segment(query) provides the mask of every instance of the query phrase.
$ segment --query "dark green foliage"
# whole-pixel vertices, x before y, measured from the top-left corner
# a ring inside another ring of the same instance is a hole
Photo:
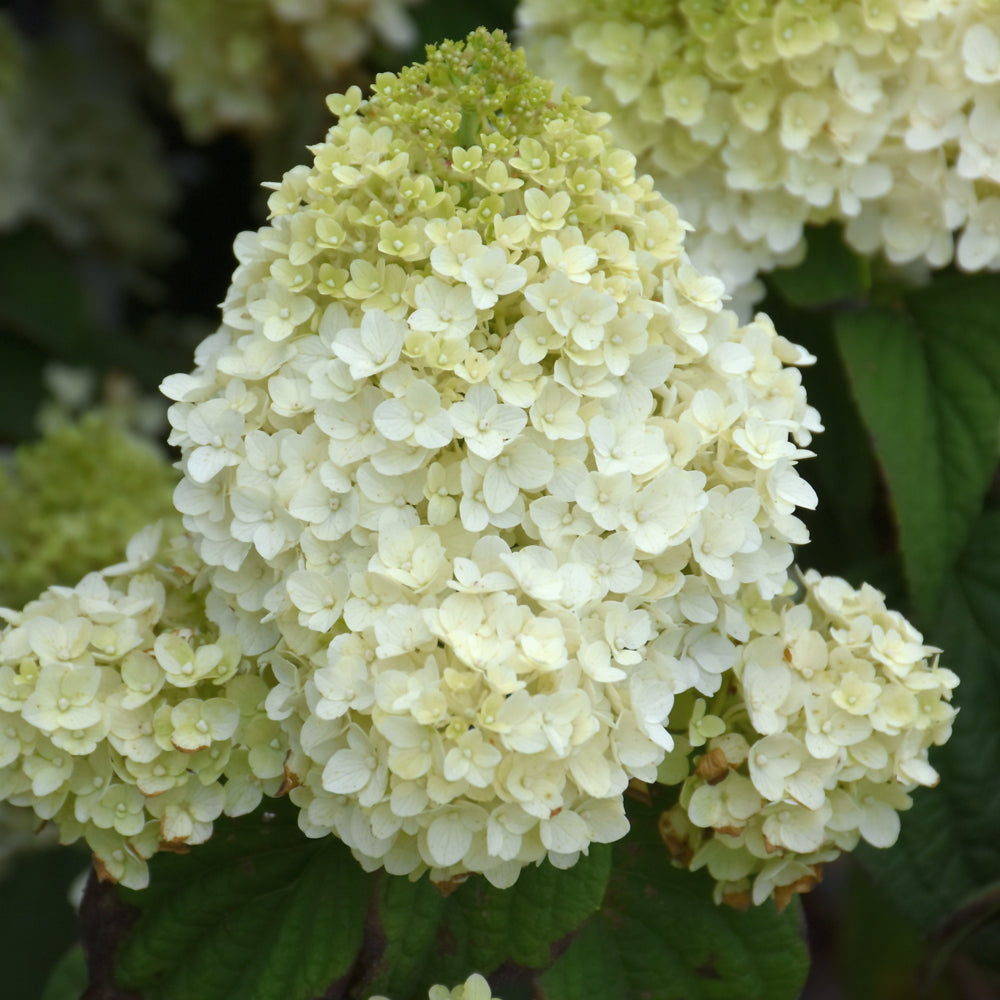
[[[613,872],[604,906],[540,980],[544,1000],[572,1000],[585,996],[624,1000],[794,1000],[800,993],[808,967],[808,955],[799,931],[799,908],[791,905],[780,916],[772,902],[742,912],[713,902],[711,878],[675,868],[655,829],[658,809],[632,802],[630,811],[633,827],[629,837],[615,846]]]
[[[160,856],[151,864],[152,884],[143,892],[121,892],[126,902],[141,909],[141,916],[118,955],[118,979],[123,986],[140,992],[149,1000],[310,1000],[350,972],[361,945],[371,882],[341,843],[333,838],[309,841],[299,833],[292,810],[282,809],[275,813],[261,812],[231,823],[219,823],[214,839],[185,856]]]
[[[1000,312],[1000,285],[993,277],[943,279],[928,288],[905,295],[894,307],[875,307],[837,317],[836,330],[852,389],[886,475],[899,528],[903,564],[915,606],[925,620],[934,607],[945,577],[979,513],[996,464],[1000,410],[1000,339],[996,322]]]
[[[139,909],[141,916],[117,953],[117,982],[151,1000],[305,1000],[329,991],[331,996],[363,998],[381,990],[400,1000],[424,995],[433,982],[462,982],[472,971],[490,972],[504,964],[541,969],[552,960],[554,946],[600,907],[609,872],[610,849],[595,845],[589,857],[565,872],[546,865],[526,870],[512,889],[497,890],[477,876],[446,895],[426,878],[414,882],[382,874],[377,878],[365,874],[336,837],[308,841],[297,828],[294,811],[283,804],[274,812],[261,811],[239,820],[219,822],[215,838],[185,856],[158,855],[151,863],[151,887],[139,892],[121,891],[122,902]]]
[[[383,877],[378,894],[378,921],[386,942],[376,966],[371,989],[399,1000],[426,995],[427,987],[435,983],[456,983],[475,970],[487,974],[506,962],[532,969],[544,968],[554,959],[553,946],[573,931],[601,906],[611,866],[611,850],[601,845],[593,845],[588,856],[564,872],[546,864],[525,869],[513,887],[500,891],[480,877],[471,878],[446,898],[426,878],[414,883],[398,878]]]
[[[1000,798],[997,791],[1000,768],[1000,580],[1000,514],[993,511],[975,524],[968,544],[943,591],[939,614],[928,638],[945,649],[941,660],[962,678],[954,699],[960,710],[951,740],[930,757],[942,777],[938,788],[916,794],[914,808],[904,816],[899,842],[889,852],[864,851],[863,858],[871,867],[875,879],[906,913],[926,930],[942,931],[945,944],[971,945],[979,955],[1000,967],[1000,908],[997,904],[997,884],[1000,880]]]

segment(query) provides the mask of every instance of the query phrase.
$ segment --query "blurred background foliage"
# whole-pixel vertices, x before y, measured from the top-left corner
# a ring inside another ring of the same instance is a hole
[[[88,570],[116,560],[131,532],[148,520],[169,516],[172,481],[156,384],[168,373],[190,369],[192,349],[213,327],[232,269],[234,235],[264,222],[264,182],[303,159],[305,145],[323,133],[328,117],[322,96],[418,58],[424,43],[464,35],[479,23],[511,30],[512,0],[429,0],[406,7],[382,4],[401,19],[367,35],[356,25],[337,29],[338,59],[318,60],[305,42],[310,33],[275,23],[248,26],[268,43],[259,49],[237,45],[249,5],[237,0],[15,0],[0,10],[0,605],[18,606],[50,583],[70,583]],[[942,775],[942,788],[918,795],[896,848],[863,851],[830,868],[825,884],[802,901],[814,963],[805,995],[810,1000],[982,1000],[1000,995],[1000,530],[996,475],[1000,393],[1000,279],[944,273],[916,291],[847,251],[835,226],[812,233],[805,263],[769,277],[765,308],[785,336],[807,347],[819,360],[804,374],[810,400],[827,426],[804,470],[821,498],[810,524],[809,567],[882,588],[892,605],[908,613],[962,678],[955,738],[931,759]],[[8,858],[0,892],[0,994],[25,999],[74,997],[82,971],[79,952],[68,952],[77,932],[66,892],[87,865],[83,853],[45,850]],[[196,45],[179,27],[219,49],[201,79],[179,88],[177,65]]]

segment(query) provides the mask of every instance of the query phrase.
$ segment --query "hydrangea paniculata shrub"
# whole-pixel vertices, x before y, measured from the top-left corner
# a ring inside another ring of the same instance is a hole
[[[261,794],[288,790],[307,836],[338,835],[366,868],[446,882],[479,871],[497,886],[509,886],[528,863],[570,866],[593,844],[619,840],[628,830],[622,798],[630,781],[682,783],[679,808],[663,820],[664,837],[682,862],[710,867],[724,898],[806,887],[818,863],[862,837],[887,844],[913,785],[934,783],[926,748],[947,737],[953,676],[927,660],[934,651],[873,592],[806,575],[806,602],[793,600],[792,546],[808,541],[796,511],[816,499],[795,468],[820,426],[794,366],[812,360],[760,315],[744,327],[722,304],[723,283],[696,270],[684,250],[685,224],[607,132],[608,118],[530,74],[500,33],[430,47],[426,63],[379,77],[368,101],[356,87],[328,101],[338,120],[304,165],[273,186],[270,224],[236,239],[238,264],[217,331],[198,347],[195,372],[164,381],[183,478],[173,494],[196,554],[180,539],[167,567],[137,549],[122,566],[10,613],[0,640],[0,693],[12,734],[3,797],[54,818],[67,838],[85,834],[111,876],[141,881],[141,861],[161,843],[197,843],[222,809],[244,810]],[[108,772],[134,801],[136,817],[123,831],[106,818],[96,781]]]
[[[632,150],[696,232],[687,245],[695,264],[722,277],[735,295],[760,272],[797,261],[803,250],[805,224],[844,221],[847,243],[864,254],[880,251],[893,263],[919,262],[937,269],[954,260],[967,271],[1000,269],[1000,103],[1000,13],[995,3],[972,0],[723,0],[522,0],[517,13],[530,64],[538,71],[591,96],[598,107],[613,113],[611,128],[617,142]]]

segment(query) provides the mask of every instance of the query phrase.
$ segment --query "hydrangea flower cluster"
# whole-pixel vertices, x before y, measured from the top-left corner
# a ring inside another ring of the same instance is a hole
[[[867,585],[856,591],[843,580],[809,572],[804,575],[804,599],[796,600],[789,594],[767,603],[749,589],[744,596],[746,615],[754,630],[710,708],[701,701],[660,774],[669,782],[683,781],[678,804],[662,817],[661,832],[675,857],[692,868],[707,867],[717,883],[717,897],[738,901],[749,893],[755,904],[774,894],[779,904],[818,881],[822,864],[855,847],[861,837],[876,847],[892,846],[900,829],[899,812],[910,807],[910,790],[937,784],[938,775],[928,761],[928,748],[947,741],[956,712],[949,703],[958,677],[936,663],[938,650],[924,645],[922,637],[900,614],[886,610],[883,595]],[[701,746],[703,752],[689,761],[684,751]]]
[[[487,981],[481,974],[476,973],[469,976],[465,982],[449,990],[445,985],[433,985],[428,992],[428,1000],[501,1000],[493,996],[492,991]],[[369,1000],[390,1000],[383,996],[373,996]]]
[[[119,558],[130,536],[146,524],[160,519],[176,524],[178,516],[170,499],[178,478],[161,449],[118,426],[111,412],[93,411],[75,422],[56,423],[39,441],[19,446],[9,463],[0,463],[0,604],[17,608],[52,584],[72,585],[85,574],[109,564]]]
[[[758,272],[795,262],[802,255],[804,224],[842,220],[849,245],[864,253],[882,251],[892,263],[920,262],[940,268],[953,260],[968,271],[1000,269],[1000,110],[996,86],[1000,78],[1000,15],[995,4],[978,0],[679,0],[522,0],[518,15],[531,65],[612,111],[615,139],[632,150],[696,231],[688,246],[695,263],[750,299],[756,294],[746,286]]]
[[[777,335],[764,315],[743,328],[722,305],[722,283],[697,272],[683,251],[684,225],[604,130],[607,119],[526,72],[522,55],[485,30],[428,51],[428,63],[379,76],[369,101],[355,88],[328,101],[339,119],[306,165],[289,171],[270,197],[271,224],[236,241],[239,262],[218,329],[196,352],[197,370],[164,382],[184,476],[174,500],[249,653],[284,640],[267,709],[288,731],[303,829],[312,837],[336,832],[366,866],[447,879],[478,871],[500,886],[543,857],[567,867],[593,842],[615,841],[627,830],[621,795],[632,777],[651,781],[672,741],[664,728],[676,695],[691,688],[713,695],[749,632],[736,597],[747,583],[771,597],[783,589],[793,545],[807,539],[795,510],[816,500],[794,467],[819,425],[793,365],[811,359]]]
[[[158,849],[182,850],[209,838],[216,817],[247,813],[280,788],[287,749],[279,725],[268,719],[263,706],[269,689],[259,673],[249,671],[238,640],[208,622],[195,582],[199,562],[179,538],[161,554],[170,565],[155,562],[159,529],[143,529],[128,545],[127,561],[86,577],[74,588],[52,587],[20,611],[0,610],[7,624],[0,633],[0,798],[56,825],[62,844],[84,839],[94,854],[100,875],[135,889],[148,881],[146,862]]]
[[[169,79],[177,111],[189,132],[200,139],[229,128],[263,128],[272,122],[277,98],[288,86],[288,77],[304,69],[327,85],[358,65],[375,41],[401,51],[417,42],[416,30],[405,8],[418,0],[241,0],[210,4],[200,0],[101,0],[105,12],[146,46],[152,63]]]

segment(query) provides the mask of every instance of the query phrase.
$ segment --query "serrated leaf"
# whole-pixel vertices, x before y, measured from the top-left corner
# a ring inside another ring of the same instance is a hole
[[[605,845],[592,845],[589,855],[567,870],[557,870],[548,863],[525,869],[513,887],[504,890],[494,888],[481,877],[473,877],[445,898],[426,878],[414,883],[386,876],[379,891],[379,919],[385,946],[369,991],[393,996],[397,1000],[426,995],[427,988],[434,983],[458,983],[475,970],[486,975],[505,962],[528,968],[543,968],[553,960],[553,946],[575,930],[600,907],[610,872],[611,852]]]
[[[844,242],[840,225],[831,225],[821,228],[807,227],[807,253],[803,262],[795,267],[780,269],[767,276],[767,280],[788,303],[800,308],[813,308],[860,299],[870,287],[870,271],[867,259],[851,251]]]
[[[949,279],[907,296],[901,309],[878,308],[840,316],[836,322],[837,337],[854,395],[887,478],[899,532],[904,569],[914,602],[923,620],[929,621],[946,574],[965,541],[971,523],[978,515],[997,460],[998,427],[1000,423],[1000,344],[995,321],[1000,312],[1000,288],[992,277]]]
[[[402,1000],[411,995],[416,995],[426,978],[428,965],[435,951],[439,927],[447,900],[426,878],[411,883],[407,878],[382,875],[377,898],[377,924],[380,934],[381,953],[372,974],[369,992],[374,992]]]
[[[808,968],[807,950],[799,932],[799,907],[790,905],[780,916],[771,902],[744,912],[713,903],[711,880],[704,872],[693,873],[676,868],[656,834],[656,809],[635,806],[630,810],[634,833],[615,847],[614,867],[604,906],[576,937],[567,950],[539,980],[542,1000],[577,1000],[582,996],[615,1000],[794,1000],[802,989]]]
[[[451,897],[453,904],[446,913],[445,928],[451,935],[462,958],[452,966],[456,973],[466,964],[470,972],[485,967],[492,969],[506,960],[531,969],[541,967],[551,961],[551,946],[575,929],[601,906],[610,873],[612,851],[606,845],[591,845],[589,853],[569,869],[560,870],[547,863],[525,869],[511,889],[497,889],[482,879],[470,880]]]
[[[926,638],[943,649],[941,663],[956,672],[961,680],[953,702],[960,709],[950,741],[931,752],[931,762],[942,776],[938,788],[917,791],[913,808],[902,816],[902,830],[897,844],[887,852],[866,848],[860,854],[876,879],[899,907],[928,931],[942,930],[953,919],[957,910],[968,907],[974,912],[984,890],[1000,879],[1000,797],[997,793],[997,776],[1000,772],[1000,525],[1000,512],[991,512],[974,526],[967,546],[942,593],[938,617]],[[979,931],[977,953],[996,962],[1000,953],[1000,924],[995,917],[991,925]]]
[[[143,912],[118,953],[117,970],[120,985],[141,992],[145,1000],[312,1000],[350,970],[360,949],[372,882],[338,839],[307,840],[296,827],[293,810],[282,809],[279,815],[261,812],[233,821],[218,823],[214,839],[182,856],[159,855],[151,863],[150,888],[139,892],[122,892],[123,900]]]

